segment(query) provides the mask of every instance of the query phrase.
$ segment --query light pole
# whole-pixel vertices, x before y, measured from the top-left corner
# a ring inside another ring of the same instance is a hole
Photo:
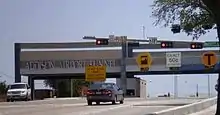
[[[210,82],[210,75],[208,74],[207,78],[208,76],[208,96],[210,99],[211,95]]]
[[[143,27],[143,39],[147,38],[146,37],[145,32],[145,26],[141,26]]]
[[[174,75],[174,98],[177,98],[178,96],[178,76],[176,75]]]
[[[150,89],[149,86],[151,85],[148,85],[148,97],[150,97],[150,94],[149,89]],[[150,84],[152,81],[150,80],[146,83]]]
[[[199,86],[200,85],[196,84],[196,97],[199,97]]]

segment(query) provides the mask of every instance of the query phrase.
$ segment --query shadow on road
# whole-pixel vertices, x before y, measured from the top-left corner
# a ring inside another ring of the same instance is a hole
[[[120,105],[119,103],[114,104],[110,103],[102,103],[98,104],[86,105],[84,106],[107,106]]]

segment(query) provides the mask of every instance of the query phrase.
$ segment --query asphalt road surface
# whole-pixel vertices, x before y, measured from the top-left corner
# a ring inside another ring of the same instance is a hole
[[[115,114],[120,115],[143,115],[154,112],[159,111],[170,108],[180,106],[198,101],[202,100],[200,99],[147,99],[131,98],[127,98],[129,99],[125,99],[125,103],[121,104],[111,105],[111,103],[101,103],[101,105],[96,105],[88,106],[85,99],[75,99],[53,100],[40,101],[20,102],[16,102],[0,103],[0,115],[53,115],[104,115],[111,115]]]

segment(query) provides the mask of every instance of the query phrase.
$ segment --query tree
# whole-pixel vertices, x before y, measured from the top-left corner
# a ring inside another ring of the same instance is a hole
[[[197,39],[202,35],[206,34],[211,29],[217,29],[217,35],[220,45],[220,11],[220,0],[154,0],[154,2],[152,6],[153,8],[152,17],[156,18],[155,24],[156,26],[161,24],[166,27],[167,27],[177,22],[180,26],[182,31],[186,33],[188,35],[192,35],[193,39]],[[217,106],[216,115],[220,115],[220,92],[218,93]],[[218,84],[220,84],[220,71],[219,69],[218,78]],[[220,90],[220,85],[218,85],[218,90]]]
[[[5,94],[7,90],[7,86],[5,80],[4,82],[0,81],[0,95],[4,95]]]
[[[160,25],[162,24],[165,28],[166,27],[170,26],[176,22],[181,25],[181,30],[187,34],[188,35],[190,35],[194,38],[192,39],[197,39],[202,35],[203,35],[210,31],[209,30],[214,28],[215,26],[215,22],[213,17],[209,10],[201,1],[197,0],[155,0],[152,6],[153,8],[152,17],[156,18],[156,21],[154,22],[155,26]]]

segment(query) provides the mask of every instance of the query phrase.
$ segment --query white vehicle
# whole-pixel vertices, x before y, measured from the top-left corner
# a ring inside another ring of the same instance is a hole
[[[14,84],[10,84],[8,87],[7,94],[7,102],[13,101],[16,100],[24,100],[26,101],[31,100],[31,90],[30,86],[26,83],[12,83]]]

